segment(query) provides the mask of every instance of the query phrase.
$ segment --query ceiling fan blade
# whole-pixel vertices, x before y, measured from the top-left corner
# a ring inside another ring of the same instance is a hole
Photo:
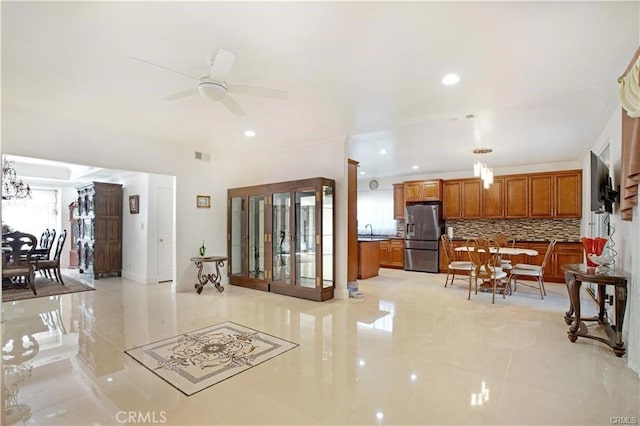
[[[224,49],[219,49],[211,65],[211,69],[209,77],[213,80],[219,81],[223,81],[227,76],[234,62],[235,57],[234,54]]]
[[[259,87],[248,86],[238,85],[228,85],[228,91],[234,93],[273,98],[288,99],[288,93],[285,91],[278,90]]]
[[[140,58],[131,56],[132,59],[151,65],[162,69],[176,73],[191,79],[198,81],[200,80],[199,78],[192,76],[176,70],[157,64],[154,63]]]
[[[245,113],[243,109],[236,103],[236,101],[227,94],[222,100],[223,105],[233,113],[238,116],[245,115]]]
[[[192,89],[176,93],[165,97],[164,100],[169,101],[173,101],[198,94],[199,92],[198,88],[193,88],[195,89]]]

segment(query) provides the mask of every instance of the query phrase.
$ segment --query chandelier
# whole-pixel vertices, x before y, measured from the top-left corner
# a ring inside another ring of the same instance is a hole
[[[493,182],[493,168],[489,168],[487,164],[477,160],[474,164],[474,177],[480,177],[483,182],[483,188],[488,189]],[[484,147],[486,148],[477,148],[473,150],[473,153],[478,155],[492,153],[493,149]]]
[[[14,168],[14,162],[9,160],[5,157],[3,157],[2,166],[2,199],[5,200],[31,198],[31,190],[28,184],[24,184],[22,180],[18,179]]]

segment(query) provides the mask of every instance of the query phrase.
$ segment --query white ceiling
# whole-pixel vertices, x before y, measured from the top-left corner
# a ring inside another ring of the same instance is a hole
[[[2,2],[2,106],[62,118],[89,125],[151,138],[158,143],[212,146],[246,142],[243,131],[252,127],[258,134],[251,143],[269,146],[300,144],[343,135],[349,138],[349,154],[370,177],[455,171],[471,168],[473,147],[490,146],[495,150],[485,158],[494,168],[560,161],[580,161],[603,127],[616,102],[617,77],[623,72],[639,42],[640,10],[635,2],[470,2],[408,2],[277,3],[85,2]],[[209,73],[205,57],[221,48],[234,52],[236,58],[227,82],[286,90],[290,96],[285,100],[233,95],[247,114],[238,118],[220,104],[207,102],[198,96],[170,103],[162,98],[194,87],[192,80],[130,58],[137,57],[198,77]],[[462,81],[451,88],[441,84],[442,77],[450,71],[459,74]],[[377,154],[382,147],[388,154]]]

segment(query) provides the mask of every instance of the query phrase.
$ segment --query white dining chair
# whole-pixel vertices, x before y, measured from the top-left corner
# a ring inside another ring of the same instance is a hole
[[[466,272],[466,278],[459,277],[456,279],[465,279],[471,287],[471,273],[473,269],[473,264],[469,261],[464,261],[458,260],[451,239],[446,234],[442,234],[441,239],[447,264],[447,274],[444,287],[445,287],[449,284],[453,285],[453,282],[456,277],[456,272]]]
[[[550,259],[555,246],[558,240],[552,240],[547,248],[543,261],[541,265],[529,264],[518,264],[514,265],[510,272],[509,284],[510,288],[513,281],[513,292],[517,290],[518,279],[520,279],[520,284],[530,287],[539,289],[542,300],[546,294],[546,291],[544,287],[544,269]],[[532,278],[535,280],[536,285],[530,284],[522,281],[526,277],[530,283]]]

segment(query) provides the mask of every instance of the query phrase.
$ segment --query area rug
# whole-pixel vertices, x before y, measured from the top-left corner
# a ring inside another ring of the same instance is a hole
[[[63,276],[64,285],[44,277],[38,276],[35,281],[37,295],[34,295],[32,290],[24,285],[15,285],[9,284],[6,288],[3,284],[2,293],[2,302],[10,302],[20,300],[64,294],[87,291],[95,290],[95,289],[69,277]]]
[[[231,322],[225,322],[190,332],[124,351],[128,355],[187,396],[189,396],[295,348],[298,344]]]

